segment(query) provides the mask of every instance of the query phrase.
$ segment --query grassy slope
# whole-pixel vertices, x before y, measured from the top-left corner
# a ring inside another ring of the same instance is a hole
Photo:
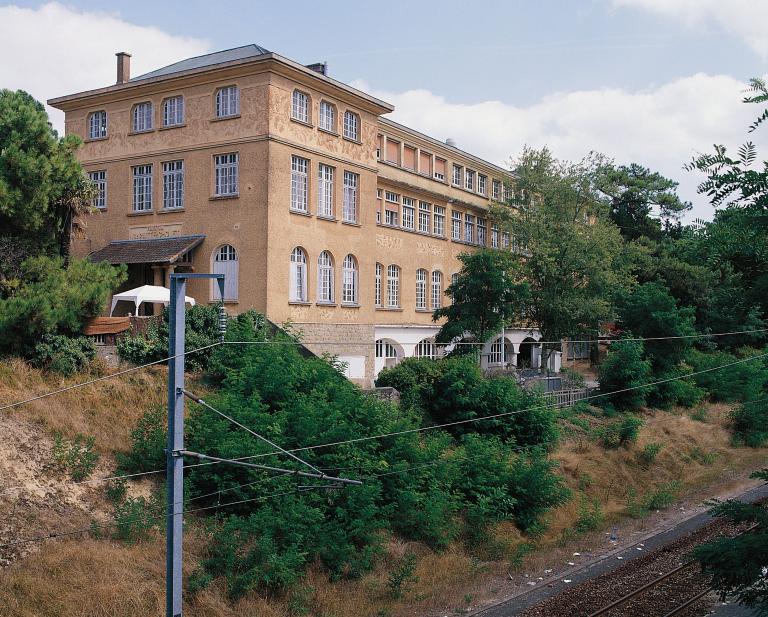
[[[3,540],[37,535],[51,527],[68,528],[86,526],[91,518],[103,519],[107,510],[101,486],[76,487],[50,469],[51,432],[58,430],[71,437],[80,432],[95,435],[100,452],[107,455],[94,476],[108,475],[110,452],[126,450],[128,434],[143,409],[152,404],[161,404],[165,397],[165,370],[158,367],[26,405],[0,419],[7,447],[0,477],[0,515],[4,521]],[[551,514],[552,526],[540,543],[543,551],[528,560],[532,566],[570,534],[566,531],[578,516],[579,492],[599,500],[608,524],[624,516],[629,486],[643,496],[665,481],[681,480],[683,495],[762,464],[767,451],[732,448],[727,428],[727,406],[711,406],[707,423],[697,422],[684,413],[649,412],[638,443],[629,449],[603,450],[576,428],[554,454],[577,498]],[[39,544],[20,554],[0,554],[16,561],[0,573],[0,615],[48,617],[162,615],[164,610],[164,539],[158,536],[134,546],[82,536]],[[308,594],[313,615],[344,617],[368,615],[421,615],[437,608],[450,612],[473,601],[467,594],[484,595],[498,589],[508,570],[508,562],[472,559],[459,542],[442,554],[393,539],[376,570],[358,581],[330,583],[320,572],[310,572],[304,585],[315,590]],[[219,585],[213,585],[188,603],[185,612],[190,617],[289,616],[286,600],[248,597],[232,607]],[[81,380],[82,376],[68,380],[47,377],[21,363],[0,363],[0,400],[11,401]],[[387,574],[407,550],[419,554],[418,581],[401,602],[386,599]],[[205,537],[191,524],[184,542],[189,568],[205,550]],[[649,441],[665,444],[655,463],[645,468],[638,460],[639,453]],[[523,541],[513,525],[503,524],[496,531],[497,538],[513,546]],[[22,516],[8,517],[10,511]]]

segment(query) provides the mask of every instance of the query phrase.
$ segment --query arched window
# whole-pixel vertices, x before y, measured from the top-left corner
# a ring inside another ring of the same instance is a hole
[[[382,306],[382,281],[383,267],[381,263],[375,263],[375,306]]]
[[[400,306],[400,288],[399,284],[400,280],[400,267],[391,263],[388,267],[387,278],[387,303],[388,307],[397,308]]]
[[[99,139],[107,136],[107,113],[103,110],[92,112],[89,116],[88,125],[89,125],[88,134],[89,139]]]
[[[153,107],[151,102],[143,102],[135,105],[134,104],[132,116],[132,132],[138,132],[147,131],[153,129]]]
[[[298,90],[294,90],[292,97],[292,118],[306,123],[310,122],[310,100],[309,95]]]
[[[424,339],[418,343],[415,349],[414,356],[422,358],[433,358],[433,359],[437,357],[437,349],[435,344],[432,339]]]
[[[318,258],[318,288],[317,290],[318,302],[325,303],[334,303],[334,266],[332,254],[327,251],[322,251]]]
[[[359,117],[356,113],[349,111],[345,111],[344,117],[343,136],[348,139],[359,141],[359,126],[360,122]]]
[[[307,302],[308,295],[307,290],[307,259],[305,251],[301,247],[297,247],[292,250],[290,261],[289,290],[289,300],[293,302]]]
[[[433,271],[432,274],[431,297],[431,306],[433,310],[441,308],[442,296],[442,273],[439,271]]]
[[[392,359],[398,357],[397,348],[393,344],[388,341],[384,339],[378,339],[375,343],[375,352],[376,358]]]
[[[225,278],[224,293],[224,301],[236,301],[238,297],[239,262],[237,252],[231,245],[226,244],[217,248],[214,253],[213,273],[218,274],[224,274]],[[220,300],[217,281],[213,281],[212,288],[212,298],[216,300]]]
[[[329,102],[324,100],[320,102],[319,115],[319,128],[327,131],[334,132],[336,131],[336,106]]]
[[[358,271],[357,262],[355,258],[352,254],[348,254],[343,260],[342,271],[342,302],[348,304],[358,304]]]
[[[501,364],[504,360],[504,346],[502,338],[497,338],[491,345],[489,353],[489,360],[488,358],[490,364]]]
[[[239,103],[239,90],[237,86],[233,85],[220,88],[216,91],[215,104],[215,114],[217,118],[236,116],[240,114]]]
[[[427,307],[426,291],[427,287],[427,271],[423,269],[418,269],[416,272],[416,309],[426,309]]]
[[[458,281],[459,277],[459,274],[457,273],[453,273],[451,276],[451,285],[456,285]]]

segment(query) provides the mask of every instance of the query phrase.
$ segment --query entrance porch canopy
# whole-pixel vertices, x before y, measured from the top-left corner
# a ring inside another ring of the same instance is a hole
[[[145,302],[156,303],[161,303],[164,305],[168,305],[170,301],[170,290],[164,287],[148,285],[145,285],[140,287],[117,294],[113,295],[110,312],[110,316],[112,315],[116,306],[119,301],[126,301],[134,303],[137,315],[140,304]],[[195,299],[185,295],[185,302],[193,306],[195,305]]]

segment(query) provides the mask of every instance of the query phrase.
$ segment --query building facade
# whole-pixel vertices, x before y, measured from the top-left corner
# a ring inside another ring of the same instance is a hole
[[[510,239],[489,224],[489,203],[507,198],[511,180],[509,171],[385,118],[393,106],[326,76],[325,65],[304,66],[256,46],[251,45],[191,59],[130,79],[130,55],[119,53],[116,85],[53,99],[48,104],[65,111],[66,133],[81,136],[80,161],[100,191],[95,203],[98,210],[74,245],[75,254],[129,265],[127,288],[144,284],[167,285],[171,271],[223,272],[226,276],[224,301],[232,313],[254,308],[276,323],[291,322],[311,350],[340,356],[350,378],[368,386],[379,369],[407,356],[437,354],[432,340],[440,325],[433,323],[432,312],[448,300],[444,292],[461,266],[457,255],[480,246],[509,248]],[[529,362],[529,352],[519,346],[538,337],[525,330],[507,330],[503,339],[490,342],[484,353],[485,364]],[[205,281],[191,281],[189,293],[199,302],[219,302],[219,290]]]

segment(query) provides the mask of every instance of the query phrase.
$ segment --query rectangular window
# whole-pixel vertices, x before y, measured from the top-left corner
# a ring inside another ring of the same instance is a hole
[[[163,162],[163,209],[174,209],[183,208],[184,204],[184,169],[183,160],[176,160],[178,161]]]
[[[505,202],[509,201],[514,197],[511,185],[508,183],[504,183],[503,188],[503,198]]]
[[[92,206],[96,208],[103,209],[107,208],[107,189],[106,170],[101,170],[97,171],[88,172],[89,179],[93,182],[96,188],[96,193],[92,201]]]
[[[152,102],[144,102],[135,105],[133,111],[132,132],[138,132],[147,131],[152,129]]]
[[[182,96],[177,96],[163,100],[163,126],[167,127],[181,125],[184,121],[184,100]]]
[[[420,201],[419,204],[419,209],[418,230],[423,233],[430,233],[431,229],[431,206],[428,202]]]
[[[152,165],[141,165],[133,167],[133,211],[138,212],[152,210]]]
[[[472,243],[474,242],[474,237],[475,217],[469,214],[465,214],[465,231],[464,238],[465,242]]]
[[[343,133],[344,137],[355,141],[359,141],[359,117],[354,113],[350,111],[346,111],[344,117],[344,128]]]
[[[292,118],[307,123],[309,122],[309,99],[308,95],[295,89],[292,96]]]
[[[441,308],[442,294],[442,273],[438,271],[432,271],[431,292],[431,308],[434,310]]]
[[[328,165],[323,164],[319,164],[318,193],[318,207],[317,214],[321,217],[331,218],[334,216],[333,209],[333,196],[334,168]]]
[[[499,233],[497,225],[493,224],[491,228],[491,248],[499,248]]]
[[[510,248],[510,234],[507,232],[502,232],[501,237],[501,242],[502,248],[506,248],[504,249]]]
[[[426,292],[427,282],[427,271],[419,268],[416,273],[416,309],[423,310],[427,308]]]
[[[446,168],[446,162],[445,159],[435,158],[435,162],[434,177],[437,180],[441,181],[441,182],[445,180]]]
[[[398,266],[394,265],[388,265],[387,290],[388,306],[395,308],[400,306],[399,295],[399,284],[400,270]]]
[[[404,146],[403,151],[403,159],[402,166],[407,169],[414,171],[416,170],[416,148],[409,146]]]
[[[499,201],[501,198],[501,181],[493,179],[492,182],[492,199]]]
[[[399,203],[399,195],[396,193],[389,191],[385,191],[385,197],[386,201],[394,203]]]
[[[478,217],[477,220],[477,243],[482,246],[486,246],[486,232],[487,226],[486,219]]]
[[[292,172],[291,177],[291,199],[290,206],[292,210],[308,213],[308,176],[309,160],[293,155],[291,168]]]
[[[445,208],[440,206],[435,205],[434,208],[433,231],[434,235],[443,237],[445,233]]]
[[[433,174],[432,169],[432,155],[424,151],[420,151],[419,156],[419,173],[428,177],[432,177]]]
[[[375,306],[381,306],[382,302],[382,266],[380,263],[376,263],[375,268]]]
[[[356,223],[358,219],[357,215],[358,191],[359,175],[345,170],[344,175],[343,212],[343,221],[347,222]]]
[[[386,145],[385,160],[390,163],[399,164],[400,160],[400,143],[392,139],[388,139]]]
[[[462,212],[452,211],[452,218],[451,222],[452,226],[451,232],[451,236],[453,240],[461,240]]]
[[[475,171],[467,169],[465,172],[465,187],[467,190],[474,191],[475,177]]]
[[[389,209],[385,209],[385,224],[392,226],[398,226],[398,212]]]
[[[89,139],[97,139],[107,137],[107,115],[106,111],[98,111],[91,114],[89,118],[89,126],[88,133]]]
[[[228,86],[217,90],[216,96],[216,117],[222,118],[239,115],[239,89],[235,86]]]
[[[402,201],[403,204],[402,209],[402,228],[413,230],[414,228],[415,215],[414,200],[411,198],[403,196]]]
[[[335,111],[335,106],[327,101],[321,101],[319,112],[319,128],[331,132],[335,132],[336,128]]]
[[[239,155],[236,153],[229,153],[215,156],[215,196],[230,196],[238,194],[239,172]]]
[[[462,167],[454,164],[453,167],[452,177],[452,181],[453,185],[457,186],[461,186]]]
[[[478,193],[484,196],[487,194],[487,176],[480,174],[478,177]]]

